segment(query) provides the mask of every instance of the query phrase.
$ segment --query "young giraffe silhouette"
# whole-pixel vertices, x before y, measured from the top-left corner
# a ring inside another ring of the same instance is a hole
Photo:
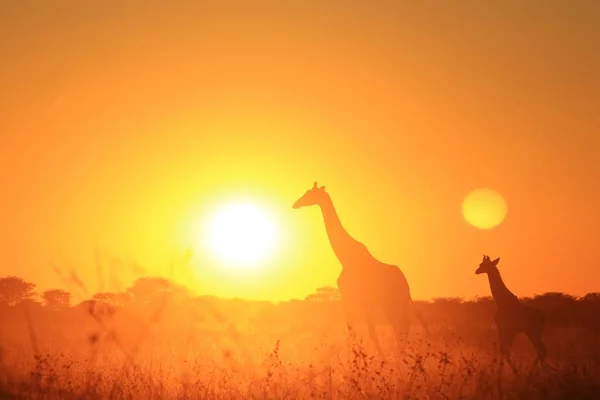
[[[518,373],[510,358],[509,352],[513,341],[517,333],[524,333],[532,343],[536,350],[537,356],[532,368],[539,363],[543,363],[546,353],[546,348],[542,341],[542,335],[545,323],[545,316],[541,311],[521,303],[517,297],[506,286],[501,276],[497,266],[500,260],[500,257],[492,261],[489,256],[484,255],[483,259],[475,273],[478,274],[487,273],[492,295],[497,306],[497,310],[495,316],[495,321],[498,332],[501,357],[501,366],[505,359],[515,373]]]
[[[371,255],[366,246],[349,235],[343,226],[337,214],[330,196],[325,190],[324,186],[319,187],[315,181],[314,186],[294,203],[293,208],[297,209],[302,207],[318,205],[321,209],[327,234],[332,248],[342,267],[342,271],[337,281],[346,313],[348,327],[352,329],[354,311],[364,311],[370,337],[380,354],[383,354],[378,338],[374,321],[374,312],[377,308],[383,312],[393,327],[398,348],[403,337],[408,334],[411,324],[410,314],[412,301],[408,283],[403,273],[397,266],[384,263],[376,259]],[[426,330],[427,328],[422,319],[420,314],[412,310]]]

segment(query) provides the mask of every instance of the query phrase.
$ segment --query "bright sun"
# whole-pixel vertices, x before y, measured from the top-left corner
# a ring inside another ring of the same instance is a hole
[[[462,203],[462,210],[465,220],[472,225],[481,229],[491,229],[503,222],[507,213],[507,205],[505,200],[502,195],[490,189],[484,188],[474,190],[467,194]]]
[[[213,215],[207,226],[206,241],[210,249],[219,260],[229,266],[239,268],[250,268],[265,260],[274,253],[277,243],[277,231],[273,220],[269,214],[252,204],[244,203],[237,203],[226,206]]]

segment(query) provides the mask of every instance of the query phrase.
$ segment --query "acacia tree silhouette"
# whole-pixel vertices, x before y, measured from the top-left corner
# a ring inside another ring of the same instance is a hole
[[[191,291],[184,287],[171,281],[171,280],[161,277],[144,277],[136,280],[131,287],[127,288],[127,292],[136,303],[143,304],[153,304],[180,300],[192,297]]]
[[[53,310],[57,310],[69,307],[71,300],[71,295],[70,293],[60,289],[51,289],[43,292],[42,297],[47,307]]]
[[[8,276],[0,278],[0,304],[11,306],[26,300],[32,300],[36,295],[34,290],[36,285],[33,283],[28,282],[17,276]]]
[[[316,293],[312,293],[305,298],[305,300],[310,301],[336,301],[341,299],[341,297],[339,289],[332,287],[327,286],[325,287],[320,287],[316,289]]]

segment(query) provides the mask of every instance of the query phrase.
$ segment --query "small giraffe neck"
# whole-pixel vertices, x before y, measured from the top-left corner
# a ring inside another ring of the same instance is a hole
[[[352,237],[343,226],[336,211],[330,196],[328,194],[326,200],[320,204],[327,234],[334,253],[342,265],[342,268],[347,267],[357,261],[363,261],[365,256],[372,257],[364,245]]]
[[[494,299],[498,307],[514,305],[516,300],[518,303],[518,298],[508,289],[504,282],[498,269],[488,272],[488,278],[491,291]]]

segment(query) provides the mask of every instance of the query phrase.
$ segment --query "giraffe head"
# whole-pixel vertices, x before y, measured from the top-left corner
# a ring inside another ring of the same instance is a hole
[[[310,189],[303,195],[293,204],[293,208],[296,209],[303,207],[315,205],[319,205],[323,203],[323,201],[327,199],[327,194],[324,186],[319,187],[315,181],[313,187]]]
[[[489,273],[490,272],[497,271],[497,266],[500,260],[500,258],[496,258],[495,260],[491,260],[489,256],[485,255],[484,254],[483,259],[478,268],[475,272],[475,274]]]

